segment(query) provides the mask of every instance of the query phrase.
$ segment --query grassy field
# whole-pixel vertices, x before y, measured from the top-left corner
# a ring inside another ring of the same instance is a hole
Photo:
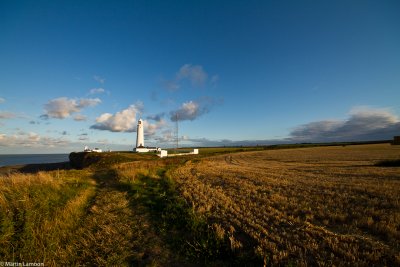
[[[200,149],[201,155],[160,159],[153,154],[111,153],[77,155],[83,161],[82,170],[71,169],[35,172],[36,168],[24,168],[30,173],[20,173],[8,170],[0,174],[0,261],[19,262],[44,262],[46,266],[74,266],[78,265],[101,266],[208,266],[319,265],[382,265],[391,266],[400,265],[400,172],[398,166],[400,147],[387,144],[297,148],[293,149],[239,148],[216,148]]]
[[[263,259],[265,263],[304,265],[366,265],[370,264],[391,266],[400,265],[400,170],[395,167],[379,167],[374,165],[384,160],[400,158],[400,148],[386,144],[375,145],[309,148],[237,153],[206,158],[195,162],[187,162],[184,167],[176,169],[172,175],[176,179],[180,192],[193,207],[196,212],[204,215],[211,221],[218,225],[221,233],[231,241],[232,249],[248,254],[252,252]]]
[[[24,174],[16,173],[0,177],[0,260],[6,262],[45,262],[51,264],[68,262],[70,256],[66,245],[69,240],[76,240],[75,230],[81,226],[80,218],[86,215],[86,210],[95,194],[94,181],[88,171],[69,171],[41,172],[34,174]]]

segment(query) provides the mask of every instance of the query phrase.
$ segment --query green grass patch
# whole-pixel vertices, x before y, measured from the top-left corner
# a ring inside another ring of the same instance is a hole
[[[115,165],[127,162],[142,160],[151,160],[158,159],[155,153],[144,153],[122,152],[107,152],[103,153],[89,152],[74,152],[69,154],[70,163],[73,168],[81,169],[89,167],[93,169],[99,169],[110,168]]]
[[[157,169],[153,174],[147,175],[139,175],[131,185],[133,197],[137,203],[141,203],[147,208],[158,231],[173,251],[178,251],[180,255],[193,262],[208,264],[226,262],[232,262],[232,254],[227,238],[219,238],[217,234],[214,230],[208,223],[206,218],[195,213],[190,205],[177,193],[172,179],[170,179],[166,173],[165,169]]]

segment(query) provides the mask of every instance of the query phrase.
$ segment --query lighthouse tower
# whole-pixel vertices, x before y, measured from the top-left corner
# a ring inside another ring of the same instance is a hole
[[[137,132],[136,147],[134,148],[133,149],[134,152],[139,153],[153,152],[157,152],[161,151],[161,148],[155,147],[145,147],[144,144],[144,123],[142,119],[139,119],[137,126]]]
[[[137,133],[136,148],[144,148],[144,137],[143,120],[141,119],[139,119],[137,127]]]

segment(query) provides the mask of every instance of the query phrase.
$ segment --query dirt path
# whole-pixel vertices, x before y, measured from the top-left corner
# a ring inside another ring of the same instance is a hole
[[[111,172],[105,173],[98,173],[94,176],[97,182],[97,194],[88,210],[87,216],[83,219],[82,226],[75,234],[80,237],[78,241],[68,246],[68,250],[76,257],[71,257],[69,264],[75,265],[108,266],[112,265],[117,266],[178,266],[175,257],[157,234],[146,208],[136,201],[129,187],[119,184]]]

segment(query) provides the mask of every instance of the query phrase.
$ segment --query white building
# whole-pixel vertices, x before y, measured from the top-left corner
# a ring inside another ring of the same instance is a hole
[[[133,150],[133,151],[138,153],[149,152],[156,152],[161,150],[160,148],[152,147],[145,147],[144,144],[144,124],[142,119],[139,119],[137,126],[137,131],[136,146]]]
[[[144,137],[143,120],[141,119],[139,119],[137,127],[137,133],[136,148],[144,148]]]
[[[84,147],[84,152],[96,152],[100,153],[103,151],[101,149],[97,148],[91,149],[87,146]]]
[[[144,144],[144,124],[142,119],[139,119],[138,122],[137,126],[137,130],[136,147],[132,150],[137,153],[153,152],[157,152],[158,154],[161,158],[171,156],[176,156],[189,155],[198,154],[199,150],[194,148],[193,152],[180,153],[176,154],[168,155],[168,154],[167,150],[162,150],[161,148],[157,147],[145,147]]]

